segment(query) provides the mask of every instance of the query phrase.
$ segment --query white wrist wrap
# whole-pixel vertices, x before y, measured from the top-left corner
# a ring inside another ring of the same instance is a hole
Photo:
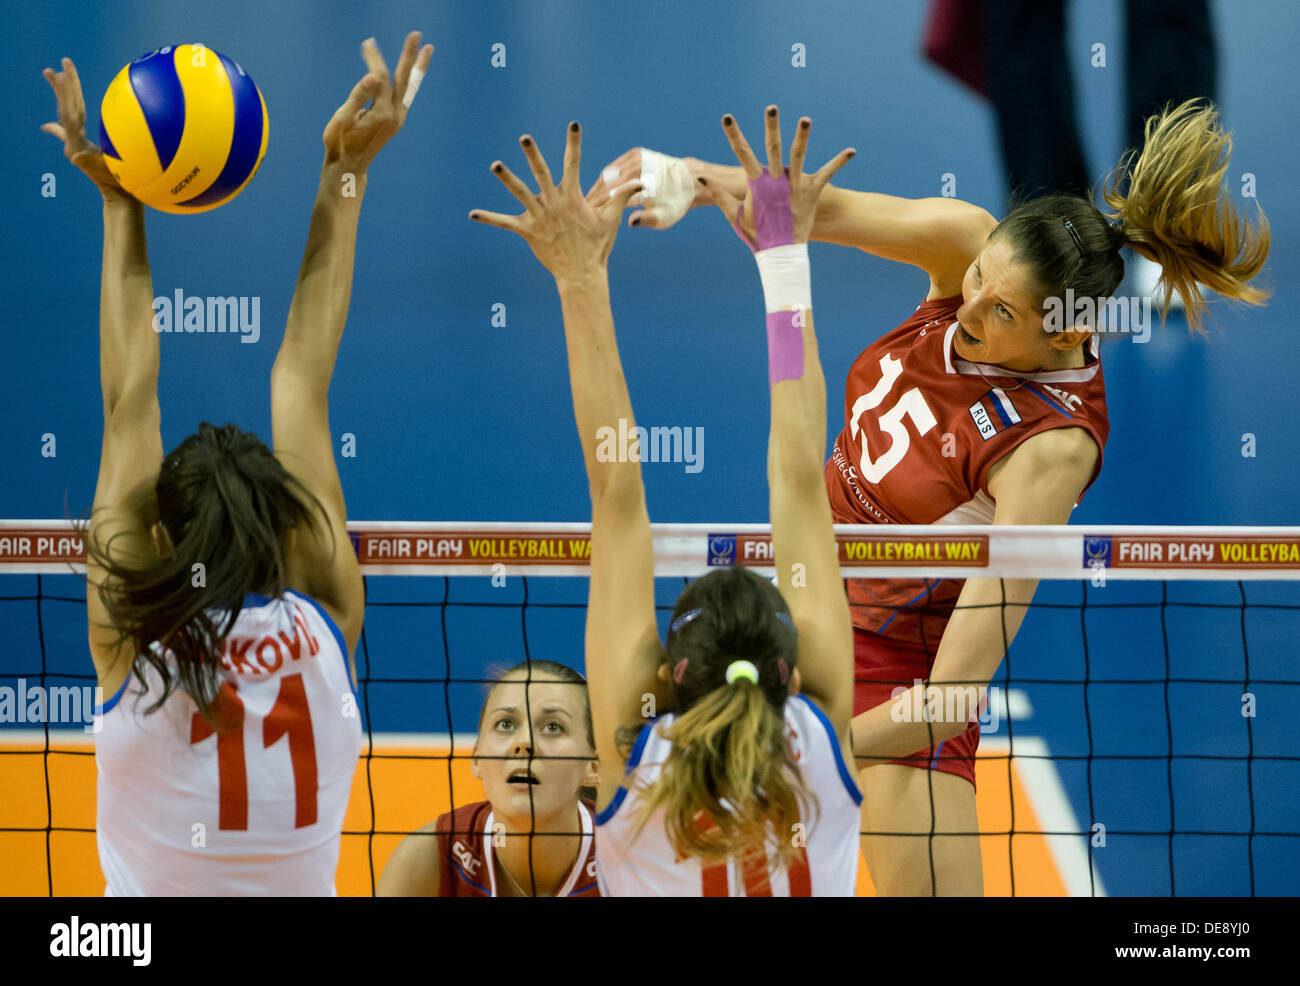
[[[811,309],[810,264],[806,242],[779,246],[757,251],[754,255],[758,268],[765,298],[765,312],[770,313],[795,309]]]

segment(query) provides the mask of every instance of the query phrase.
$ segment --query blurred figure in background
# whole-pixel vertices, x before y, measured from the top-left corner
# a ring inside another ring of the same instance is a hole
[[[1092,183],[1078,132],[1070,66],[1075,56],[1066,53],[1066,0],[934,0],[925,29],[924,52],[929,59],[990,100],[995,113],[1012,206],[1052,191],[1085,195]],[[1124,139],[1126,149],[1142,148],[1144,121],[1167,103],[1179,104],[1196,96],[1214,100],[1217,86],[1217,55],[1207,0],[1128,0],[1124,3],[1125,57]],[[1160,267],[1133,253],[1129,262],[1130,287],[1138,295],[1153,295]],[[1172,299],[1174,307],[1182,307],[1176,292]]]

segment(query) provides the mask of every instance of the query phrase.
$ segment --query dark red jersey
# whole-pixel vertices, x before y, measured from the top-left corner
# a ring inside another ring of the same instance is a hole
[[[495,823],[491,803],[483,801],[458,808],[439,817],[436,822],[437,850],[441,864],[440,897],[499,897],[493,850]],[[554,896],[560,897],[600,897],[597,883],[594,829],[594,806],[585,800],[578,804],[582,838],[577,858],[578,862]],[[516,875],[524,883],[526,878]]]
[[[986,487],[990,467],[1030,436],[1055,428],[1082,427],[1102,450],[1109,431],[1103,377],[1094,336],[1083,368],[1025,373],[962,360],[952,348],[961,296],[923,302],[910,318],[862,352],[850,369],[846,383],[845,422],[824,472],[836,523],[992,524],[995,504]],[[962,580],[910,579],[849,579],[849,598],[855,625],[898,639],[923,643],[933,652],[962,586]]]

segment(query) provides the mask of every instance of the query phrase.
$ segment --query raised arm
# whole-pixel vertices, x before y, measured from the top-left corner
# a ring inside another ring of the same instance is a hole
[[[349,308],[357,227],[370,164],[380,149],[403,125],[409,102],[405,99],[409,85],[417,88],[433,54],[431,44],[420,49],[420,32],[411,32],[405,41],[393,82],[374,39],[364,41],[361,52],[369,70],[329,122],[324,133],[325,159],[313,208],[307,243],[283,338],[271,375],[272,426],[275,456],[324,506],[330,525],[323,538],[297,542],[293,552],[295,586],[322,603],[337,622],[351,653],[360,635],[364,606],[363,588],[358,563],[347,536],[345,503],[334,457],[328,414],[328,391]]]
[[[622,462],[599,453],[605,429],[634,428],[633,413],[617,349],[610,303],[606,263],[618,231],[622,209],[639,185],[628,181],[611,197],[584,197],[579,185],[581,137],[578,123],[569,125],[562,179],[558,187],[533,139],[526,134],[519,140],[540,190],[535,194],[499,160],[491,168],[526,210],[516,217],[474,209],[469,218],[519,233],[555,278],[563,313],[573,404],[592,500],[591,564],[585,647],[592,720],[600,765],[600,801],[605,802],[621,782],[626,751],[614,739],[619,729],[640,721],[645,694],[659,694],[657,671],[662,659],[654,606],[652,541],[639,462]]]
[[[950,297],[960,292],[962,277],[996,224],[994,217],[980,207],[952,198],[939,197],[912,199],[827,185],[818,200],[810,240],[854,247],[883,258],[919,267],[931,277],[930,298]],[[678,170],[746,201],[744,228],[753,236],[751,200],[744,169],[690,158],[677,159],[633,147],[604,169],[612,185],[653,175],[654,193],[668,196],[662,204],[648,193],[632,203],[647,207],[630,215],[629,224],[659,229],[670,227],[689,209],[708,202],[698,194],[688,203],[679,196],[674,204],[672,174]]]
[[[771,407],[768,464],[773,551],[780,586],[799,635],[798,666],[804,692],[822,707],[847,749],[853,692],[853,645],[851,619],[845,595],[823,473],[826,433],[826,393],[813,324],[807,244],[819,198],[831,176],[856,153],[849,148],[812,175],[802,173],[811,121],[801,118],[792,147],[788,179],[783,173],[778,108],[769,105],[766,112],[767,169],[764,173],[733,117],[723,116],[723,127],[742,166],[759,235],[751,240],[764,288],[768,340]],[[702,186],[735,227],[741,211],[741,198],[703,178]]]
[[[102,195],[104,228],[100,309],[100,367],[104,427],[99,471],[88,535],[101,545],[112,543],[112,561],[128,566],[146,567],[156,555],[150,541],[150,527],[157,517],[154,490],[162,459],[157,385],[159,370],[159,338],[152,325],[152,284],[146,249],[143,206],[120,187],[103,162],[101,150],[85,137],[85,102],[76,68],[71,59],[63,58],[61,72],[46,68],[43,74],[56,94],[58,122],[44,124],[41,129],[63,141],[65,155],[93,181]],[[108,693],[115,692],[130,670],[134,657],[130,642],[120,642],[95,586],[104,585],[108,575],[92,558],[88,566],[87,612],[90,648],[100,683]]]

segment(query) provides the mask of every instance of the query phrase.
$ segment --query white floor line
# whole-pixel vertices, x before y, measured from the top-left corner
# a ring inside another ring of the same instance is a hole
[[[1081,831],[1080,824],[1072,808],[1044,738],[1019,734],[1015,738],[1014,768],[1031,801],[1042,831]],[[1069,896],[1107,896],[1099,871],[1094,864],[1092,886],[1089,880],[1090,861],[1087,843],[1084,836],[1044,836]],[[980,751],[1006,755],[1010,746],[1005,736],[981,737]]]

